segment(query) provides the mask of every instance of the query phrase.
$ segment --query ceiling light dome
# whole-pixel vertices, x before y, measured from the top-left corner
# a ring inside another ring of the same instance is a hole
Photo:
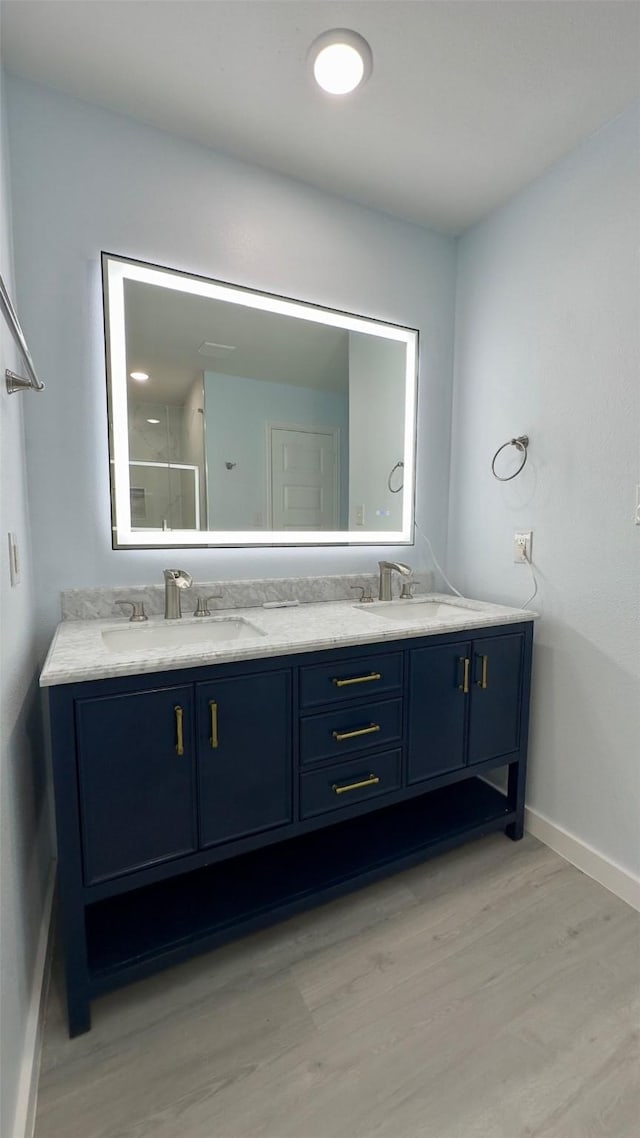
[[[316,83],[329,94],[342,95],[350,93],[365,82],[372,70],[372,52],[366,40],[356,32],[346,29],[334,29],[321,34],[312,44],[308,56]]]

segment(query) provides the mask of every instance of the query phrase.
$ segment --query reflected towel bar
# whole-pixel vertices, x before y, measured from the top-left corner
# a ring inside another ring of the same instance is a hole
[[[14,307],[3,280],[0,275],[0,306],[12,332],[15,341],[25,361],[28,378],[24,378],[9,369],[5,370],[6,387],[9,394],[24,390],[44,390],[44,384],[38,379],[28,347]]]

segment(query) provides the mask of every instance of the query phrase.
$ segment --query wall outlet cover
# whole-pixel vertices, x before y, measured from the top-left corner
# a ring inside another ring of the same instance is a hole
[[[519,531],[514,534],[513,557],[514,563],[524,563],[531,562],[532,552],[532,531]]]

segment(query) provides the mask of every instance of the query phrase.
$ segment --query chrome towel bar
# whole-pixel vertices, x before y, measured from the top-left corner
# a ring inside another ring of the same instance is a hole
[[[24,378],[9,369],[5,370],[6,387],[9,394],[24,390],[44,391],[44,384],[38,379],[24,334],[21,327],[14,307],[3,280],[0,275],[0,307],[12,332],[15,341],[24,359],[28,378]]]

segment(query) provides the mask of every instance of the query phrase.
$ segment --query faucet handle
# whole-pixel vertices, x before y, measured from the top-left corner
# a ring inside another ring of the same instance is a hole
[[[359,603],[370,603],[374,600],[369,586],[354,585],[349,587],[354,590],[360,590]]]
[[[128,600],[119,600],[114,603],[121,605],[131,606],[132,610],[131,616],[129,618],[129,622],[143,622],[149,620],[144,609],[144,602]]]
[[[208,607],[208,601],[215,599],[222,599],[223,594],[221,592],[216,594],[212,594],[206,597],[198,595],[197,600],[197,606],[194,613],[195,617],[203,617],[210,616],[211,612]]]
[[[412,591],[415,587],[416,583],[415,581],[411,581],[403,583],[400,595],[400,599],[413,599],[413,595],[414,595]]]

